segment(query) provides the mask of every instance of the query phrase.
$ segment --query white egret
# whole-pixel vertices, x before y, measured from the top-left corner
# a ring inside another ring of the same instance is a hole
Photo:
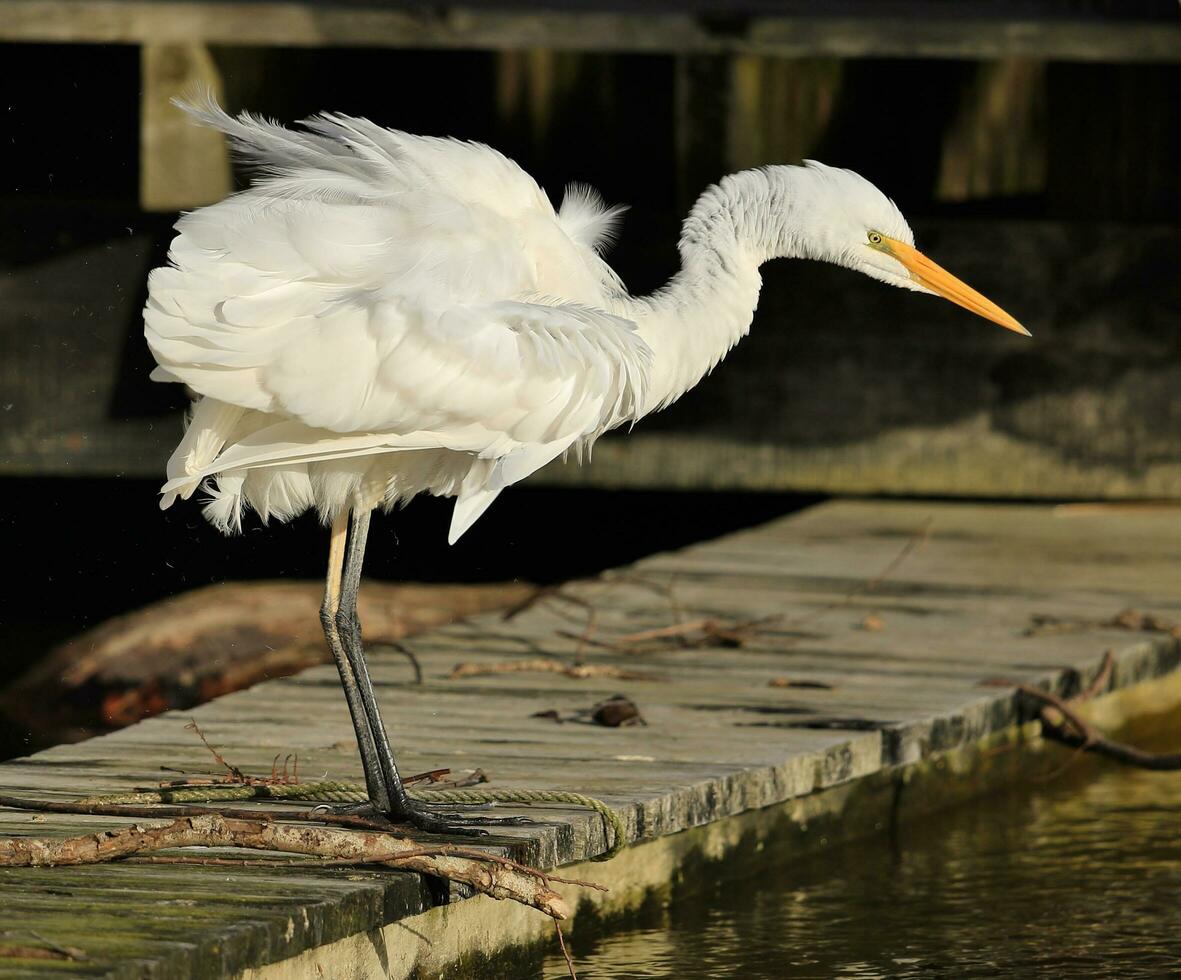
[[[411,799],[402,785],[363,659],[356,596],[371,513],[425,493],[455,498],[449,541],[463,535],[501,492],[565,452],[582,456],[603,433],[668,405],[698,383],[749,330],[758,299],[761,264],[776,257],[804,257],[832,262],[903,288],[940,295],[1013,331],[1028,333],[1014,318],[915,250],[912,231],[894,204],[862,176],[810,161],[801,166],[771,166],[728,176],[702,194],[684,224],[679,246],[683,269],[655,294],[634,298],[598,253],[613,233],[621,208],[608,208],[591,189],[572,184],[557,211],[536,182],[513,162],[483,144],[405,134],[341,114],[319,114],[294,131],[245,113],[234,119],[211,101],[183,107],[201,123],[219,129],[259,174],[250,189],[180,217],[167,265],[151,272],[144,328],[161,381],[184,382],[197,397],[187,431],[168,463],[161,507],[206,486],[205,516],[223,532],[237,531],[247,506],[263,519],[287,520],[313,507],[331,528],[323,626],[341,674],[374,808],[390,818],[435,831],[466,829],[486,818],[454,815]]]

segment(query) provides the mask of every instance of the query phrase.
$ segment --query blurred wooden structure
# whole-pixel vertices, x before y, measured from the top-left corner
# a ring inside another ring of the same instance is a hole
[[[478,0],[426,10],[408,3],[151,0],[1,0],[0,43],[138,44],[141,54],[139,203],[147,211],[172,212],[217,198],[231,186],[221,139],[184,123],[167,100],[199,83],[224,92],[230,107],[284,104],[268,66],[297,48],[492,52],[490,69],[470,61],[470,90],[487,83],[488,138],[525,132],[540,161],[565,144],[585,145],[585,156],[619,157],[620,193],[655,196],[663,227],[640,215],[623,232],[633,253],[671,251],[673,220],[705,184],[730,170],[813,155],[860,169],[896,197],[913,218],[916,197],[942,216],[913,221],[926,251],[1019,316],[1036,334],[1032,343],[1002,335],[949,306],[891,292],[838,270],[798,263],[771,269],[753,334],[700,390],[624,439],[605,439],[590,468],[551,466],[538,479],[601,486],[698,487],[1021,496],[1181,497],[1181,292],[1181,195],[1174,175],[1181,148],[1181,16],[1172,0],[999,0],[989,3],[843,1],[818,6],[794,0],[676,0],[630,7],[588,0],[499,4]],[[177,432],[175,395],[150,390],[136,323],[145,270],[160,259],[166,224],[142,217],[123,236],[124,212],[98,210],[91,220],[112,230],[100,243],[11,268],[0,284],[0,376],[11,395],[0,418],[0,473],[156,474]],[[653,98],[649,128],[669,133],[671,173],[648,161],[660,135],[633,149],[644,98]],[[628,65],[647,55],[651,78],[668,74],[671,99]],[[569,120],[587,115],[592,104],[603,121],[592,138]],[[11,227],[45,221],[11,203]],[[657,179],[675,190],[651,195]],[[591,176],[564,166],[566,179]],[[611,129],[625,115],[632,129]]]
[[[104,622],[55,649],[26,673],[0,690],[0,724],[31,733],[43,745],[79,741],[169,710],[184,710],[266,680],[287,676],[331,659],[318,618],[324,590],[320,582],[229,582],[194,590]],[[537,594],[537,587],[524,583],[422,585],[369,582],[359,603],[370,650],[388,649],[406,637],[488,610],[510,608]]]

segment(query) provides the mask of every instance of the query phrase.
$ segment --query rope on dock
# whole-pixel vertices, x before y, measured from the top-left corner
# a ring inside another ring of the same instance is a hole
[[[368,801],[367,791],[362,784],[334,781],[320,781],[312,783],[285,783],[163,788],[151,791],[88,797],[79,803],[135,805],[159,803],[196,803],[270,799],[299,800],[320,803],[357,803]],[[490,803],[548,804],[578,806],[593,810],[601,815],[608,829],[609,847],[604,853],[590,859],[603,862],[620,853],[626,841],[625,829],[620,815],[601,800],[572,792],[536,790],[489,790],[449,789],[412,791],[411,795],[416,799],[428,802],[480,805]]]

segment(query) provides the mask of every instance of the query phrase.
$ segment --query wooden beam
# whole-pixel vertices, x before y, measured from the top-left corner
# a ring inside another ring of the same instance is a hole
[[[206,46],[198,42],[183,43],[145,43],[141,49],[140,201],[144,210],[170,212],[212,203],[225,197],[233,187],[227,144],[221,133],[196,125],[170,102],[175,97],[191,96],[202,90],[211,90],[222,102],[222,88],[219,74]]]
[[[734,29],[714,29],[708,20],[688,13],[574,11],[569,9],[517,12],[450,8],[428,13],[380,7],[291,2],[193,2],[189,0],[3,0],[0,41],[104,43],[208,44],[270,46],[517,49],[538,48],[618,52],[747,53],[782,56],[949,58],[1037,57],[1049,60],[1176,63],[1181,60],[1181,23],[1075,18],[1022,19],[963,16],[900,17],[869,13],[862,16],[742,16]]]

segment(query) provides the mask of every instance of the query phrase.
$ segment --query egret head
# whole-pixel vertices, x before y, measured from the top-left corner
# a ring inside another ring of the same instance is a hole
[[[789,198],[795,219],[791,224],[796,230],[796,240],[790,244],[792,254],[834,262],[895,286],[938,295],[1008,329],[1029,336],[1029,332],[1004,310],[923,255],[914,246],[914,235],[897,206],[872,183],[853,172],[807,160],[802,168],[794,168],[796,193]]]

